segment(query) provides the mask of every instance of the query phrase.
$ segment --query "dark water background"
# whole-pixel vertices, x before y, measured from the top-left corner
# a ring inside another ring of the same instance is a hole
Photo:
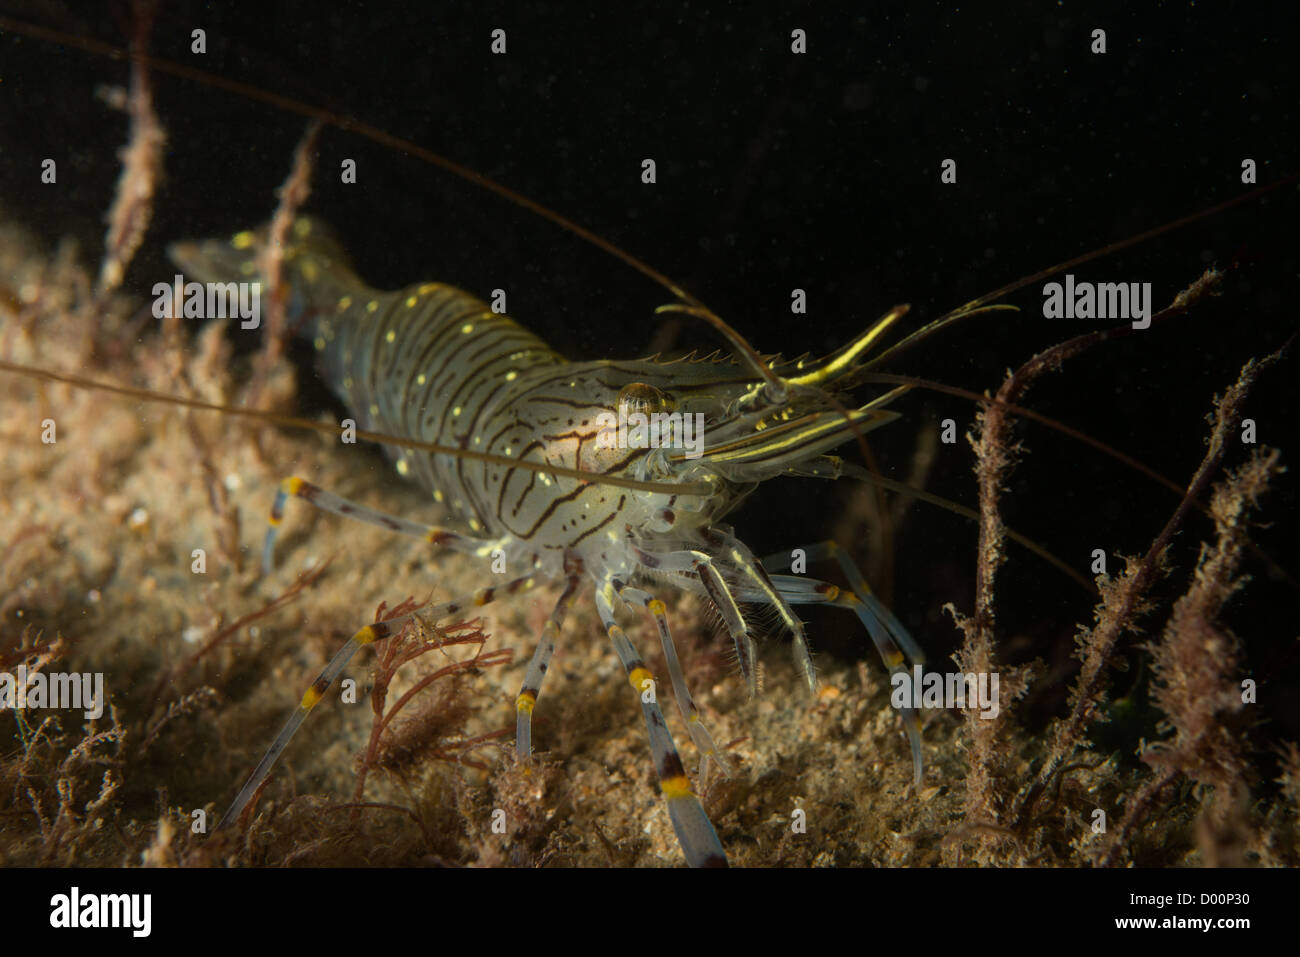
[[[631,9],[592,4],[175,3],[162,8],[150,48],[158,55],[354,115],[489,175],[582,223],[686,285],[764,351],[828,352],[900,301],[925,320],[1034,270],[1241,194],[1241,160],[1256,159],[1262,184],[1299,170],[1294,24],[1223,5],[1022,5],[982,11],[919,4],[660,6]],[[335,130],[325,131],[310,209],[335,226],[363,276],[380,288],[436,279],[479,293],[506,287],[512,315],[576,357],[641,355],[654,337],[664,290],[556,227],[413,159]],[[1272,352],[1295,332],[1300,266],[1294,224],[1300,199],[1291,188],[1076,270],[1081,280],[1153,282],[1158,307],[1210,264],[1237,264],[1221,297],[1179,322],[1096,349],[1032,392],[1031,403],[1185,482],[1203,455],[1204,415],[1247,358]],[[98,85],[125,83],[126,67],[55,44],[0,36],[0,193],[7,208],[49,242],[77,236],[95,259],[126,124],[91,95]],[[305,120],[192,82],[157,76],[157,106],[169,134],[167,177],[150,236],[127,279],[141,295],[174,272],[162,254],[165,241],[232,232],[268,219]],[[1020,431],[1032,453],[1013,477],[1003,516],[1085,572],[1090,550],[1143,553],[1177,503],[1172,494],[1065,438],[1031,426]],[[899,536],[891,603],[938,662],[957,642],[941,603],[971,608],[975,531],[953,515],[918,507]],[[894,370],[984,390],[1037,350],[1096,324],[1041,318],[1041,291],[1032,287],[1010,297],[1024,311],[973,321],[899,359]],[[1296,591],[1251,563],[1255,580],[1229,616],[1248,649],[1272,736],[1300,737]],[[1091,603],[1075,584],[1019,553],[1002,572],[999,612],[1008,657],[1065,662]],[[810,482],[772,482],[733,518],[740,535],[760,554],[829,536],[848,490]],[[887,474],[904,475],[919,423],[952,415],[964,428],[974,413],[960,401],[916,393],[900,405],[908,419],[872,437]],[[48,5],[0,1],[3,13],[120,45],[123,4]],[[1263,442],[1296,452],[1294,364],[1290,361],[1262,381],[1249,404]],[[1278,482],[1256,540],[1297,577],[1295,473]],[[943,448],[929,488],[973,506],[969,450]],[[818,649],[845,657],[861,653],[854,622],[832,615],[812,619]],[[1209,523],[1193,521],[1173,558],[1185,576]],[[1061,682],[1030,701],[1031,726],[1062,707]],[[688,322],[676,344],[714,348],[711,333]],[[59,186],[38,186],[39,160],[59,158]],[[791,288],[809,290],[809,315],[789,314]],[[342,157],[358,161],[357,185],[337,182]],[[490,55],[490,31],[507,30],[508,55]],[[792,56],[790,30],[807,29],[809,53]],[[658,184],[640,183],[642,158],[657,159]],[[191,55],[189,32],[207,30],[207,55]],[[958,184],[940,184],[939,165],[957,159]],[[1106,29],[1108,53],[1089,53],[1092,29]]]

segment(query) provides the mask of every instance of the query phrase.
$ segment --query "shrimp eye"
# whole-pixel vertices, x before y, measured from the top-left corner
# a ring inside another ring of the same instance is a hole
[[[673,403],[669,396],[654,386],[644,383],[636,382],[628,384],[621,388],[618,397],[618,408],[621,415],[626,416],[635,413],[651,414],[671,411]]]

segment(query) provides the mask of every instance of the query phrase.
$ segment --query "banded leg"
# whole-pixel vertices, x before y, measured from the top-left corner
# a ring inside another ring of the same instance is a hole
[[[358,649],[398,633],[407,622],[416,619],[433,622],[455,615],[468,608],[484,606],[497,597],[522,593],[534,587],[535,580],[531,575],[510,580],[505,586],[480,589],[470,595],[388,620],[368,625],[358,630],[333,657],[302,697],[298,706],[282,727],[271,745],[214,829],[219,831],[237,819],[257,791],[269,776],[274,765],[308,715],[321,700],[328,689],[343,671]]]
[[[541,637],[525,675],[521,689],[516,700],[516,756],[521,761],[527,761],[531,755],[531,731],[532,715],[564,620],[567,615],[575,591],[581,579],[576,574],[568,578],[564,589],[543,629]]]
[[[852,610],[866,628],[882,660],[892,675],[908,673],[908,663],[923,664],[925,659],[919,646],[901,623],[871,591],[860,593],[824,582],[799,576],[778,575],[773,578],[774,584],[792,604],[824,604]],[[920,717],[916,708],[898,708],[908,738],[914,769],[914,785],[919,786],[923,772]],[[850,561],[845,574],[865,587],[866,583],[861,573]],[[835,553],[814,545],[807,553],[825,557]],[[790,562],[785,552],[765,560],[774,564]]]
[[[615,580],[613,585],[620,598],[643,605],[656,622],[676,701],[683,720],[693,741],[706,760],[713,759],[728,777],[734,775],[731,766],[717,746],[702,718],[690,692],[678,657],[666,615],[666,608],[663,602],[644,591]],[[701,768],[700,777],[704,778],[706,764]]]
[[[711,557],[700,551],[688,550],[663,554],[653,554],[632,546],[638,560],[645,568],[660,572],[674,572],[698,579],[708,597],[721,615],[735,644],[738,664],[752,696],[758,694],[755,646],[752,635],[731,592]]]
[[[407,536],[420,538],[433,544],[451,548],[456,551],[487,554],[491,544],[438,527],[415,522],[358,504],[296,477],[283,479],[280,485],[270,513],[262,557],[263,573],[268,575],[272,569],[275,542],[287,499],[291,497],[298,498],[328,513],[355,520]]]
[[[924,652],[908,631],[884,603],[877,598],[849,552],[832,539],[805,547],[806,557],[812,561],[835,560],[848,580],[852,589],[870,611],[884,622],[897,639],[909,659],[915,663],[923,664],[925,660]],[[787,567],[790,559],[780,552],[781,558],[785,564],[772,567]]]
[[[757,672],[753,636],[741,613],[734,594],[740,590],[759,597],[751,598],[774,608],[794,636],[794,653],[810,691],[816,691],[816,678],[802,623],[772,583],[766,572],[743,544],[728,533],[709,529],[710,543],[718,547],[720,555],[716,556],[696,550],[686,550],[664,554],[652,554],[636,548],[637,559],[649,569],[687,574],[696,577],[722,616],[735,643],[740,667],[752,695],[757,694]],[[718,556],[726,560],[724,566],[738,580],[733,584],[727,582],[719,570]]]
[[[612,606],[616,589],[607,581],[596,590],[596,605],[604,627],[625,669],[629,681],[640,701],[662,794],[664,795],[673,827],[688,864],[693,867],[726,867],[727,861],[716,832],[691,787],[672,738],[656,700],[645,694],[645,683],[654,679],[614,618]]]

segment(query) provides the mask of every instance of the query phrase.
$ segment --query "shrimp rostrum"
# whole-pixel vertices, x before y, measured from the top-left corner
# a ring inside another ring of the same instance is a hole
[[[272,509],[263,562],[271,566],[275,531],[289,498],[481,559],[498,584],[415,613],[361,628],[320,674],[218,825],[239,818],[299,726],[360,647],[392,636],[414,615],[428,622],[548,583],[562,584],[561,596],[543,629],[516,700],[517,759],[527,762],[532,750],[531,719],[570,604],[589,582],[601,621],[642,707],[661,792],[686,859],[691,865],[726,865],[725,853],[686,773],[658,702],[655,680],[615,616],[631,606],[654,619],[676,704],[705,765],[731,770],[690,695],[661,594],[669,586],[694,592],[715,610],[729,633],[749,693],[757,694],[756,617],[774,618],[791,640],[795,661],[811,690],[817,681],[798,605],[829,604],[857,613],[889,670],[906,669],[922,660],[921,651],[894,615],[870,592],[861,573],[831,544],[807,546],[807,557],[838,558],[852,590],[800,575],[772,575],[722,521],[759,482],[781,475],[837,478],[844,464],[829,451],[898,417],[888,406],[906,387],[881,393],[862,406],[848,397],[862,382],[868,353],[903,309],[896,309],[834,355],[818,360],[783,361],[759,355],[711,314],[704,315],[731,337],[737,357],[571,362],[521,326],[464,291],[432,282],[382,294],[359,281],[324,224],[304,217],[295,222],[283,253],[284,302],[290,327],[313,344],[321,373],[364,430],[416,441],[384,448],[400,472],[430,491],[464,524],[460,530],[423,525],[356,504],[296,477],[283,480]],[[258,280],[267,233],[249,231],[224,240],[176,244],[171,254],[190,279],[220,283]],[[900,709],[918,783],[922,775],[920,725],[914,711]]]

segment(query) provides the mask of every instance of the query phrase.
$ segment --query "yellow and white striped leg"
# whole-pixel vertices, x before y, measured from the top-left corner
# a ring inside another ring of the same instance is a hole
[[[799,576],[777,575],[772,577],[773,584],[792,604],[824,604],[852,610],[867,629],[879,654],[891,674],[907,673],[909,664],[924,664],[923,656],[910,654],[903,649],[921,650],[899,622],[874,595],[861,596],[853,591],[824,582]],[[898,710],[909,740],[914,772],[914,783],[919,787],[923,769],[921,747],[921,724],[918,710],[909,707]],[[743,597],[750,598],[749,594],[743,592]]]
[[[641,589],[629,586],[615,579],[613,583],[620,598],[643,605],[654,619],[657,625],[666,662],[679,710],[693,741],[706,760],[713,759],[727,776],[732,776],[734,772],[703,721],[691,694],[680,663],[667,619],[664,603]],[[705,777],[706,764],[701,767],[700,775],[702,781]]]
[[[804,547],[806,558],[811,561],[835,560],[847,578],[851,588],[867,609],[883,622],[896,639],[910,661],[923,664],[925,660],[924,652],[908,631],[891,611],[874,593],[850,553],[832,539]],[[791,560],[787,551],[763,559],[763,565],[773,568],[788,568]]]
[[[710,556],[698,550],[686,550],[664,554],[653,554],[633,547],[638,560],[645,568],[658,572],[673,572],[697,578],[707,595],[721,615],[735,644],[738,664],[751,695],[756,695],[758,688],[757,663],[753,637],[728,586]]]
[[[263,574],[269,574],[272,568],[275,542],[287,499],[293,497],[309,503],[322,511],[358,521],[411,537],[420,538],[433,544],[463,552],[478,553],[490,548],[490,544],[439,527],[413,522],[351,501],[296,477],[282,480],[271,510],[262,556]]]
[[[325,693],[342,672],[358,649],[398,633],[407,622],[413,619],[434,622],[454,616],[465,610],[484,606],[498,597],[520,594],[534,587],[535,581],[531,575],[511,580],[502,586],[480,589],[470,595],[388,620],[368,625],[358,630],[334,656],[302,697],[298,706],[282,727],[271,745],[217,825],[218,831],[237,820],[253,797],[269,776],[274,765],[308,715],[322,699]]]
[[[792,632],[794,655],[810,691],[816,691],[816,677],[802,622],[771,582],[766,572],[745,546],[727,532],[707,528],[705,534],[716,555],[697,550],[686,550],[664,554],[654,554],[636,549],[638,560],[649,569],[687,574],[698,579],[725,622],[736,646],[738,663],[752,695],[757,694],[757,662],[751,629],[741,613],[735,595],[740,592],[758,596],[751,599],[775,609],[785,626]],[[723,576],[719,568],[725,568],[735,580],[730,584]]]
[[[662,793],[666,801],[671,821],[687,862],[691,867],[726,867],[727,861],[719,839],[691,786],[656,699],[654,679],[614,618],[612,607],[615,591],[612,583],[606,582],[596,590],[596,606],[611,641],[639,698]]]
[[[539,642],[525,675],[521,689],[516,700],[516,756],[521,761],[527,761],[531,755],[531,736],[532,714],[537,702],[564,620],[567,615],[575,591],[581,579],[577,575],[568,577],[565,587],[544,627]]]

